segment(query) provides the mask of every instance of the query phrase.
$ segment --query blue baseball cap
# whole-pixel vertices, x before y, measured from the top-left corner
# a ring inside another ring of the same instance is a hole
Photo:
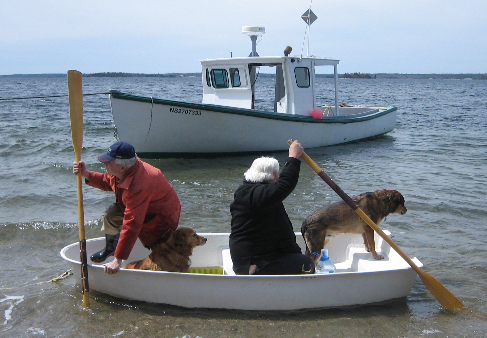
[[[110,146],[106,153],[98,157],[98,160],[103,163],[109,162],[115,159],[129,159],[135,157],[136,153],[134,147],[130,144],[126,142],[120,142],[120,141],[115,143]]]

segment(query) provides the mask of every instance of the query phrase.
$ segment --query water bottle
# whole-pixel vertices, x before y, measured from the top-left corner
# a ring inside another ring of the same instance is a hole
[[[320,259],[318,263],[315,268],[315,273],[318,274],[324,274],[333,273],[337,270],[336,269],[335,265],[330,261],[328,254],[328,249],[322,249],[321,252]]]

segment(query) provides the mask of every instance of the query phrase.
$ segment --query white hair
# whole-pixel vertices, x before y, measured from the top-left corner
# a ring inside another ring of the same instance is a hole
[[[133,158],[127,159],[120,159],[118,158],[114,159],[115,164],[119,165],[119,166],[123,165],[126,166],[127,169],[131,167],[135,164],[137,159],[137,155],[136,154]]]
[[[279,165],[278,161],[274,158],[270,157],[261,157],[254,160],[250,168],[245,172],[244,176],[246,180],[255,183],[269,181],[274,179],[274,173],[278,173],[279,169]]]

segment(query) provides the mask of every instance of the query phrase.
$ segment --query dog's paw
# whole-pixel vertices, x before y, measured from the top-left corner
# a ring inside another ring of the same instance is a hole
[[[373,255],[374,259],[379,260],[384,259],[384,256],[382,255],[376,254],[378,253],[373,253]]]

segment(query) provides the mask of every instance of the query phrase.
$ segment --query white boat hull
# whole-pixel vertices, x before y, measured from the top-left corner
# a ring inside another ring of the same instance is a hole
[[[115,276],[104,273],[103,266],[98,264],[88,264],[88,277],[90,289],[124,299],[166,304],[190,308],[208,308],[250,310],[289,310],[337,307],[373,303],[408,296],[417,275],[402,258],[379,237],[376,240],[378,252],[385,256],[385,260],[376,260],[364,250],[361,235],[348,235],[338,235],[327,244],[331,260],[336,263],[337,273],[326,275],[242,276],[222,274],[218,275],[187,273],[179,273],[133,270],[120,270]],[[195,249],[192,258],[192,267],[223,266],[229,262],[224,262],[222,250],[228,249],[228,234],[199,234],[209,239],[206,245]],[[74,243],[62,249],[61,255],[69,264],[76,278],[80,279],[79,243]],[[104,238],[87,240],[87,257],[104,247]],[[138,241],[127,262],[138,260],[146,257],[149,253]],[[296,234],[299,245],[304,246],[301,234]],[[414,262],[421,268],[421,262],[414,258]],[[232,273],[231,268],[226,268],[227,273]]]
[[[396,107],[382,109],[371,109],[367,112],[352,115],[334,116],[317,119],[296,115],[274,113],[231,107],[163,100],[134,96],[112,91],[110,96],[112,112],[118,138],[134,145],[138,153],[151,154],[218,154],[264,152],[288,150],[288,139],[297,139],[307,148],[319,147],[345,143],[372,137],[392,131],[396,123]],[[344,111],[355,108],[340,108]]]

